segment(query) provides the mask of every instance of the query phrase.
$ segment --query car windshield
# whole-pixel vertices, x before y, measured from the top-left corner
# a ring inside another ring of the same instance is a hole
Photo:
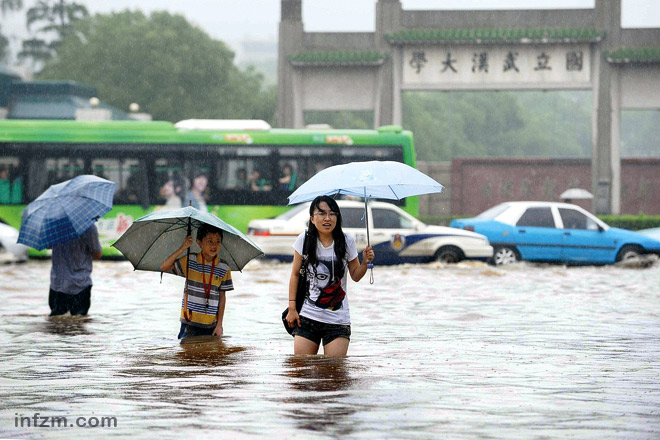
[[[301,211],[309,209],[309,205],[307,204],[301,204],[282,214],[276,217],[275,218],[279,220],[289,220]]]
[[[508,205],[504,204],[500,204],[493,207],[483,212],[476,216],[476,218],[487,219],[493,219],[508,208]]]

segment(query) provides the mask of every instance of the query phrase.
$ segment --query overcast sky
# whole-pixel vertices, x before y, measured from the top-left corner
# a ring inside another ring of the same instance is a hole
[[[92,14],[128,9],[145,11],[164,10],[182,14],[191,22],[199,26],[214,38],[231,43],[248,39],[255,40],[276,40],[280,14],[280,0],[76,0],[85,5]],[[306,31],[374,31],[376,0],[303,0],[303,20]],[[594,0],[402,0],[403,9],[545,9],[568,8],[594,8]],[[660,27],[660,0],[622,0],[622,26],[627,27]],[[10,14],[3,18],[3,32],[16,40],[25,38],[25,11],[37,0],[24,0],[25,8],[19,13]]]

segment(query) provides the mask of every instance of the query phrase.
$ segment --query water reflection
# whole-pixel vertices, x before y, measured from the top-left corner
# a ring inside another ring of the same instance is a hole
[[[242,371],[246,359],[241,355],[248,351],[246,347],[230,345],[220,338],[211,336],[199,336],[184,339],[181,344],[143,349],[131,359],[129,363],[115,373],[121,383],[125,384],[122,399],[133,404],[141,409],[142,424],[152,423],[154,428],[173,423],[199,425],[199,421],[209,412],[223,400],[228,398],[247,383],[247,379]]]
[[[234,355],[245,351],[246,347],[227,345],[221,338],[212,336],[194,336],[182,340],[180,346],[181,349],[175,353],[176,364],[185,367],[189,366],[211,368],[225,367],[234,365],[241,358]]]
[[[287,376],[293,379],[289,384],[295,389],[300,391],[321,392],[334,392],[344,390],[350,388],[354,381],[350,375],[347,358],[330,356],[316,355],[290,356],[284,364],[285,371]]]
[[[60,315],[58,316],[51,316],[47,317],[42,330],[43,332],[55,335],[70,336],[90,335],[93,333],[88,328],[88,324],[94,319],[88,316],[78,316]]]
[[[197,336],[184,339],[178,346],[170,347],[160,347],[144,349],[139,356],[135,357],[128,367],[121,370],[121,374],[157,376],[161,378],[195,376],[209,374],[218,374],[224,368],[232,368],[244,360],[239,354],[245,352],[247,348],[240,346],[233,346],[226,343],[220,338],[212,336]]]
[[[350,390],[356,386],[358,380],[352,376],[348,358],[317,355],[311,356],[290,356],[284,363],[285,374],[290,379],[289,386],[297,392],[283,400],[294,407],[286,414],[294,420],[300,429],[311,431],[329,431],[336,434],[347,435],[353,432],[351,418],[357,411],[357,407],[349,402]]]

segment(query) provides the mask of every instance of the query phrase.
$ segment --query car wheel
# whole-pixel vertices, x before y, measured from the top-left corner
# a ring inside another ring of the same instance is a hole
[[[434,255],[435,261],[445,264],[454,264],[464,259],[464,256],[462,252],[459,248],[451,246],[446,246],[439,249]]]
[[[642,254],[642,250],[639,246],[633,245],[624,245],[620,250],[616,258],[616,262],[629,260],[630,259],[638,258]]]
[[[493,254],[492,261],[494,265],[505,265],[512,264],[518,262],[520,258],[515,248],[507,246],[500,246],[495,249]]]

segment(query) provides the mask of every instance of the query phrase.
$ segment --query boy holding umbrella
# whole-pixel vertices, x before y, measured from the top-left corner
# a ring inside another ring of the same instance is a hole
[[[192,236],[186,236],[180,247],[161,264],[160,269],[164,272],[171,272],[187,278],[184,294],[181,313],[181,326],[178,338],[180,339],[191,336],[207,335],[222,336],[223,332],[222,326],[226,301],[225,292],[233,290],[233,286],[230,267],[218,258],[218,253],[221,247],[223,235],[222,230],[212,225],[202,224],[197,231],[196,241],[201,250],[198,254],[189,254],[177,259],[178,255],[190,248],[192,244]]]

